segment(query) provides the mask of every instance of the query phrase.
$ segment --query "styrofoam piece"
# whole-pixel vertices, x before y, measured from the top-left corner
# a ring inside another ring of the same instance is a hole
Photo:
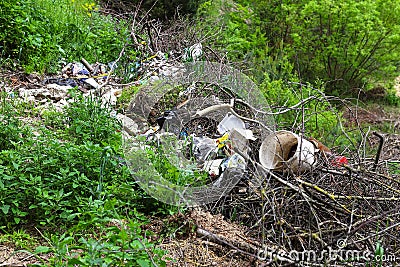
[[[241,119],[236,116],[232,114],[226,114],[222,121],[218,124],[217,129],[220,134],[223,134],[230,131],[235,130],[238,132],[247,139],[255,140],[256,139],[254,136],[252,131],[248,129],[246,129],[245,123]]]
[[[316,164],[317,160],[316,155],[317,149],[314,144],[307,140],[292,132],[283,130],[271,134],[266,137],[262,143],[259,152],[259,159],[261,164],[267,169],[272,170],[285,171],[292,170],[293,172],[300,173],[310,170]]]

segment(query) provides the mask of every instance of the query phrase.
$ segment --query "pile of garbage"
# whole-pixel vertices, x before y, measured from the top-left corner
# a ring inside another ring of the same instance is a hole
[[[149,143],[158,146],[165,144],[166,137],[175,136],[178,140],[178,144],[172,150],[186,159],[196,163],[197,169],[208,174],[211,180],[218,183],[227,169],[234,169],[247,177],[246,173],[253,176],[256,168],[288,174],[300,174],[309,172],[323,164],[327,164],[331,167],[341,167],[348,164],[347,158],[336,155],[316,139],[304,137],[293,132],[283,130],[269,133],[263,137],[259,134],[261,126],[254,123],[252,119],[239,115],[234,109],[224,110],[230,104],[224,104],[219,97],[208,98],[208,104],[202,107],[190,105],[193,100],[185,100],[172,110],[158,111],[162,115],[152,120],[150,115],[148,119],[156,124],[141,132],[135,124],[136,133],[146,138]],[[187,94],[191,90],[197,89],[189,87],[180,94]],[[217,110],[220,116],[207,116]],[[184,108],[189,105],[189,110]],[[156,114],[153,110],[150,114]]]
[[[228,114],[217,124],[217,131],[211,136],[193,131],[195,129],[190,129],[186,126],[178,133],[184,143],[190,143],[189,151],[191,151],[191,155],[187,155],[187,157],[193,157],[196,161],[200,169],[208,173],[211,178],[217,178],[228,168],[236,168],[243,171],[246,171],[246,158],[248,158],[248,142],[255,139],[251,130],[247,129],[245,123],[239,118],[232,114]]]
[[[61,111],[64,106],[73,101],[69,93],[70,89],[77,88],[82,92],[83,96],[95,95],[97,89],[101,88],[106,82],[108,77],[115,67],[112,63],[106,65],[101,63],[89,64],[84,58],[79,62],[74,62],[65,64],[60,73],[60,74],[54,77],[48,77],[42,80],[37,77],[34,79],[38,82],[30,84],[34,86],[34,88],[22,86],[18,88],[18,96],[26,101],[35,103],[40,108],[45,109],[51,107]],[[118,97],[119,97],[123,89],[110,85],[106,85],[103,89],[101,96],[102,102],[115,105]]]
[[[178,74],[183,68],[182,64],[178,62],[169,62],[167,53],[159,52],[145,59],[125,64],[120,64],[117,60],[106,64],[97,62],[92,64],[82,58],[80,62],[63,63],[62,68],[59,74],[55,76],[43,79],[38,76],[31,80],[27,78],[30,82],[29,86],[25,86],[22,82],[18,88],[18,95],[26,101],[33,102],[43,108],[53,107],[57,110],[60,110],[71,101],[68,91],[73,88],[77,88],[82,92],[83,96],[96,95],[101,97],[103,103],[115,106],[117,102],[117,98],[121,95],[123,88],[127,86],[139,86],[148,83],[154,82],[166,77],[172,77]],[[193,49],[189,48],[185,50],[186,60],[198,59],[202,55],[201,44],[195,44]],[[126,73],[125,80],[134,81],[127,84],[118,83],[122,80],[114,75],[118,67],[121,72]],[[13,88],[9,88],[10,96],[14,97]]]
[[[138,83],[143,84],[147,82],[154,82],[167,77],[173,77],[177,75],[182,71],[183,67],[182,63],[174,62],[173,64],[168,61],[167,54],[160,51],[159,50],[156,54],[139,62],[135,62],[131,64],[129,77],[131,80],[134,76],[138,77]]]

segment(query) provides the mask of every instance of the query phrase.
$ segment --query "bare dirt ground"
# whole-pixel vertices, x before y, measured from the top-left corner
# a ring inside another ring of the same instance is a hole
[[[20,251],[22,250],[18,250],[11,244],[3,244],[1,245],[0,246],[0,266],[10,266],[14,267],[21,266],[27,266],[30,264],[38,263],[37,259],[31,253]]]
[[[195,209],[184,216],[182,226],[188,230],[188,233],[172,239],[165,239],[159,247],[168,251],[168,253],[165,257],[168,266],[174,266],[178,267],[183,266],[240,266],[260,266],[260,263],[252,256],[245,253],[240,253],[240,247],[248,244],[251,239],[246,233],[248,229],[244,226],[229,222],[221,215],[213,215],[200,209]],[[178,219],[172,217],[169,219]]]

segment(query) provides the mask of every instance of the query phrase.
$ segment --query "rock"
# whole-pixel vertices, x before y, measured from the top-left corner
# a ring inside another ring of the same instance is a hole
[[[50,95],[50,99],[52,99],[58,101],[66,98],[68,94],[68,90],[72,89],[72,87],[68,85],[64,86],[59,85],[55,84],[49,84],[48,83],[47,88],[49,91]]]
[[[121,95],[122,89],[116,89],[114,88],[107,91],[107,92],[102,95],[102,105],[104,106],[108,104],[112,106],[115,106],[117,102],[117,97]]]
[[[89,85],[95,89],[96,89],[100,86],[99,85],[96,80],[92,78],[87,78],[89,79],[85,79],[84,82]]]
[[[67,86],[62,86],[55,84],[49,84],[45,87],[47,88],[30,89],[28,90],[24,88],[20,88],[19,91],[19,97],[20,97],[26,100],[31,100],[44,101],[45,99],[49,99],[57,101],[67,97],[68,93],[68,90],[72,88],[73,87]]]
[[[117,114],[116,118],[122,122],[123,128],[130,136],[135,135],[139,132],[138,128],[138,124],[133,120],[125,115],[120,113],[118,114]]]

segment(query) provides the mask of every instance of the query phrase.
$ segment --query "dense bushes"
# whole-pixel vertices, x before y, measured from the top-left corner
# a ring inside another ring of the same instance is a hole
[[[52,131],[40,126],[35,127],[23,125],[17,117],[20,111],[17,102],[6,100],[3,95],[0,107],[5,117],[15,117],[3,127],[2,138],[5,142],[0,148],[0,197],[0,220],[2,225],[12,225],[27,222],[39,222],[52,225],[62,222],[66,223],[84,211],[83,207],[89,198],[98,198],[105,193],[104,188],[116,179],[125,179],[129,176],[129,172],[120,166],[116,157],[121,138],[117,132],[119,127],[115,119],[110,117],[106,110],[100,108],[100,104],[90,101],[78,100],[62,113],[55,113],[51,116],[44,115],[46,125],[54,125]],[[91,119],[90,123],[81,123],[85,116]],[[64,118],[62,123],[53,123],[60,118]],[[69,117],[69,115],[79,113],[80,116]]]
[[[32,249],[33,244],[25,246],[18,241],[19,246],[34,253],[52,253],[47,262],[39,266],[151,266],[151,262],[156,262],[158,266],[166,266],[161,258],[165,253],[148,240],[151,233],[142,229],[146,219],[138,210],[146,195],[139,189],[126,166],[122,162],[120,126],[116,119],[110,115],[110,110],[101,106],[101,101],[76,97],[74,102],[61,112],[49,111],[30,115],[43,119],[38,123],[30,119],[28,125],[19,117],[25,112],[26,104],[9,98],[4,94],[0,94],[0,120],[5,123],[0,123],[0,230],[6,233],[20,227],[25,230],[27,223],[44,231],[42,245]],[[19,239],[14,233],[8,237]],[[154,204],[154,199],[145,205]],[[14,241],[1,236],[9,242]],[[158,208],[153,206],[152,213]]]
[[[209,46],[210,45],[218,51],[226,54],[231,61],[240,63],[250,66],[255,66],[251,63],[259,62],[268,55],[268,41],[264,33],[260,29],[260,18],[251,7],[230,1],[207,1],[200,5],[198,11],[199,21],[197,25],[208,33],[212,38],[207,39]]]
[[[283,64],[282,58],[289,60],[303,81],[312,82],[319,80],[325,81],[328,92],[345,93],[375,86],[378,82],[387,87],[398,73],[398,64],[400,56],[396,49],[400,43],[400,1],[369,0],[357,1],[348,0],[339,2],[330,0],[318,1],[309,0],[295,1],[271,1],[265,2],[245,0],[191,1],[159,1],[153,6],[153,1],[144,1],[140,4],[145,11],[151,9],[151,16],[159,18],[172,18],[178,5],[181,9],[181,14],[193,14],[197,11],[197,27],[213,38],[206,38],[207,44],[218,51],[225,52],[231,61],[243,63],[239,66],[252,68],[251,74],[260,82],[263,78],[263,72],[269,70],[272,58],[274,65]],[[10,58],[19,61],[27,72],[34,71],[51,72],[59,69],[57,63],[63,58],[70,61],[85,57],[89,62],[101,61],[106,63],[115,59],[124,43],[129,42],[129,25],[122,20],[118,22],[97,12],[96,4],[87,0],[42,0],[38,1],[26,0],[8,0],[0,2],[0,36],[3,59]],[[126,1],[110,1],[109,5],[124,5]],[[128,2],[131,7],[138,5],[139,1]]]
[[[251,56],[248,66],[261,70],[269,67],[268,58],[274,59],[276,65],[282,64],[281,58],[287,58],[295,67],[296,71],[303,81],[311,82],[321,80],[326,83],[327,91],[339,94],[355,92],[360,88],[368,88],[374,86],[377,82],[386,83],[388,88],[393,79],[398,73],[398,64],[400,56],[396,49],[400,44],[400,5],[399,1],[366,0],[362,1],[333,1],[329,0],[319,1],[304,0],[300,1],[270,1],[266,2],[245,0],[237,1],[223,0],[221,1],[209,1],[201,6],[207,11],[201,13],[207,24],[211,24],[215,20],[214,32],[218,32],[218,28],[222,28],[217,36],[213,41],[215,47],[224,47],[230,51],[228,55],[233,62]]]
[[[122,22],[118,23],[110,17],[101,16],[98,12],[95,4],[84,0],[57,0],[53,1],[41,0],[37,1],[27,0],[5,0],[0,3],[0,45],[3,51],[1,57],[11,59],[22,65],[27,72],[35,71],[44,72],[54,72],[59,70],[58,63],[63,59],[68,61],[79,60],[83,56],[90,62],[100,61],[106,63],[116,59],[129,34],[127,25]]]
[[[381,1],[377,0],[359,1],[335,1],[325,0],[323,1],[304,1],[299,5],[288,3],[282,5],[282,14],[287,14],[286,21],[290,29],[288,39],[285,43],[287,53],[297,60],[300,72],[305,79],[310,80],[320,78],[329,83],[329,88],[338,90],[342,93],[362,87],[367,83],[371,85],[378,81],[391,81],[398,73],[397,67],[400,56],[397,50],[400,44],[400,17],[399,1]]]

